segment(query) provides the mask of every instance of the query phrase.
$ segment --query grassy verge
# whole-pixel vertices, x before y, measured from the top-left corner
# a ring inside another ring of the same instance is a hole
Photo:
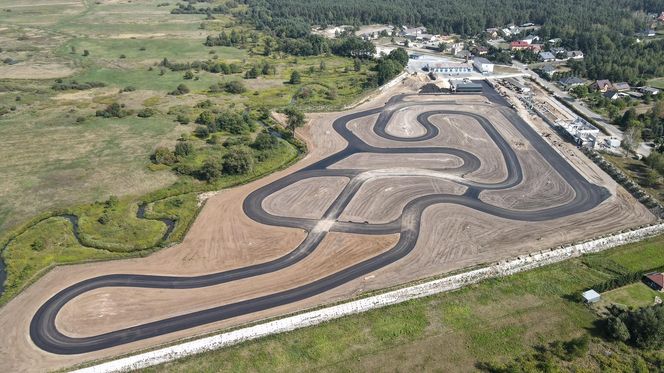
[[[635,270],[653,267],[652,257],[664,258],[664,235],[594,255],[576,259],[507,277],[484,281],[455,292],[442,294],[340,319],[314,327],[260,339],[229,348],[198,355],[144,370],[148,372],[223,371],[364,371],[368,370],[407,371],[413,370],[474,371],[479,362],[489,362],[493,367],[534,352],[533,347],[547,345],[554,341],[566,341],[592,332],[597,315],[591,308],[571,300],[569,295],[578,293],[595,283],[607,280],[617,275],[609,268],[627,268]],[[613,367],[630,366],[634,361],[655,364],[663,362],[664,350],[644,353],[623,345],[616,345],[594,336],[588,354],[571,362],[554,357],[551,363],[563,370],[604,371]],[[613,355],[604,355],[609,350]]]

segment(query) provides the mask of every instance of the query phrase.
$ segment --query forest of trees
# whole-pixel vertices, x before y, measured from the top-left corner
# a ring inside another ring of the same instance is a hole
[[[645,14],[664,10],[664,0],[555,0],[544,2],[536,0],[504,0],[499,4],[485,0],[452,1],[438,0],[425,0],[418,2],[402,2],[391,0],[364,2],[345,0],[243,0],[249,9],[240,16],[261,30],[266,31],[277,37],[282,50],[291,54],[306,55],[318,54],[326,51],[321,38],[310,35],[311,25],[345,24],[356,25],[376,23],[389,23],[394,25],[425,26],[433,33],[455,33],[464,36],[480,36],[485,29],[513,23],[517,24],[532,22],[543,26],[538,32],[542,39],[561,38],[564,46],[572,50],[583,50],[586,56],[584,60],[572,63],[574,74],[594,79],[608,79],[636,84],[652,77],[664,75],[664,40],[637,44],[635,35],[649,26]]]
[[[619,28],[633,28],[632,32],[639,31],[630,20],[632,13],[636,11],[661,11],[664,7],[664,0],[553,0],[549,1],[529,0],[505,0],[498,2],[483,0],[454,1],[446,0],[424,0],[416,2],[406,2],[391,0],[366,1],[342,0],[243,0],[249,7],[246,17],[250,19],[261,29],[269,29],[289,37],[297,37],[307,35],[310,25],[346,24],[355,25],[378,23],[388,23],[396,25],[422,25],[428,27],[433,33],[455,33],[465,36],[471,36],[480,33],[487,28],[503,25],[513,22],[517,24],[528,22],[558,26],[562,28],[583,29],[594,24],[607,25]]]

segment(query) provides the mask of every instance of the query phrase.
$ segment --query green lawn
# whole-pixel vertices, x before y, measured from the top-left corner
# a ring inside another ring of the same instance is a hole
[[[653,290],[642,282],[633,284],[609,291],[601,294],[603,303],[610,304],[617,304],[629,307],[642,307],[652,305],[656,296],[662,297],[662,294]]]
[[[658,78],[652,79],[648,81],[648,85],[654,87],[662,89],[664,89],[664,77],[662,78]]]
[[[280,372],[305,371],[442,371],[475,371],[477,362],[506,362],[531,351],[533,347],[559,340],[566,341],[584,334],[592,328],[597,316],[592,309],[571,299],[570,295],[577,294],[594,284],[611,278],[615,274],[602,270],[610,260],[633,269],[651,267],[653,257],[664,258],[664,236],[593,255],[598,259],[590,261],[580,258],[507,277],[488,280],[459,290],[347,317],[312,327],[244,343],[237,346],[201,354],[143,370],[149,372],[275,371]],[[601,371],[631,364],[637,353],[626,347],[616,347],[596,339],[589,355],[574,362],[572,366],[583,371]],[[608,350],[616,350],[612,359],[603,355]],[[562,366],[572,367],[571,363],[558,362]]]

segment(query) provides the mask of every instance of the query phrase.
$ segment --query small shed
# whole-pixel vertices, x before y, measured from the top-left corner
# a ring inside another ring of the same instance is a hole
[[[581,294],[584,300],[586,304],[587,302],[588,304],[597,302],[600,300],[601,296],[599,293],[592,289],[591,289]]]

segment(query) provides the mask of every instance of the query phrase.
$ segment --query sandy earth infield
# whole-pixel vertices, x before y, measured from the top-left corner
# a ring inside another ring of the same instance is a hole
[[[343,148],[346,142],[331,129],[331,122],[339,113],[309,115],[313,123],[302,132],[312,151],[305,159],[290,168],[247,185],[223,191],[210,199],[182,243],[145,258],[56,268],[26,290],[0,310],[0,365],[7,371],[41,371],[69,366],[78,362],[107,357],[239,324],[348,298],[364,291],[387,287],[475,264],[491,262],[622,228],[653,221],[654,217],[622,190],[606,185],[619,192],[592,211],[547,222],[531,223],[500,219],[460,206],[444,204],[427,208],[423,215],[420,239],[411,255],[394,264],[320,295],[295,303],[265,311],[92,353],[74,356],[58,356],[41,351],[33,345],[27,333],[32,316],[38,307],[60,289],[89,277],[112,273],[133,273],[190,275],[214,272],[253,264],[281,256],[299,244],[306,234],[297,229],[264,226],[249,219],[242,213],[242,199],[252,191]],[[353,262],[390,248],[397,236],[362,236],[333,233],[329,235],[315,254],[290,268],[276,273],[222,285],[190,290],[100,289],[77,298],[64,308],[57,321],[62,331],[74,335],[88,335],[206,308],[293,286],[347,266]],[[410,198],[423,190],[434,190],[460,194],[459,186],[444,179],[410,178],[380,178],[368,180],[346,210],[377,218],[380,211],[389,216],[399,209],[398,204],[406,201],[381,202],[377,196]],[[468,138],[461,148],[473,152],[484,162],[496,154],[478,154],[489,147]],[[402,87],[398,86],[353,111],[379,106]],[[519,151],[518,133],[502,124],[496,123],[504,137]],[[603,174],[593,165],[580,162],[578,168],[593,179]],[[456,100],[478,103],[477,96],[455,96]],[[522,160],[519,152],[521,162],[537,167],[536,161]],[[457,130],[457,141],[462,142],[464,132]],[[452,141],[450,128],[444,141]],[[464,129],[471,132],[473,125],[469,123]],[[310,206],[312,210],[319,211],[323,207]],[[385,190],[393,184],[395,192]],[[408,186],[419,183],[422,189]],[[303,188],[315,193],[315,187]],[[471,135],[481,139],[481,132]],[[293,208],[307,210],[300,204]],[[492,177],[499,178],[494,169]]]
[[[356,153],[330,166],[329,169],[382,169],[408,167],[417,166],[415,167],[430,169],[449,169],[459,167],[463,165],[463,160],[453,155],[445,154],[406,154],[392,154]]]
[[[290,217],[297,217],[315,219],[320,219],[349,181],[347,177],[320,177],[301,180],[269,196],[263,200],[262,206],[265,211],[274,215]]]
[[[413,116],[412,108],[404,108],[398,110],[393,115],[390,122],[385,129],[386,133],[395,136],[406,138],[418,137],[426,134],[426,128],[419,123]]]
[[[466,191],[465,187],[447,180],[428,177],[390,177],[372,179],[364,183],[352,200],[337,220],[356,222],[368,222],[374,224],[386,223],[397,219],[408,202],[420,196],[443,193],[459,195]]]
[[[382,138],[375,134],[369,125],[374,123],[378,114],[350,121],[348,127],[353,133],[368,144],[377,147],[413,147],[444,146],[463,149],[479,157],[482,163],[479,169],[466,176],[469,180],[490,183],[501,181],[507,176],[507,170],[503,161],[502,154],[480,125],[475,119],[461,115],[433,115],[429,119],[432,123],[440,128],[439,135],[429,140],[413,142],[401,142]],[[459,110],[461,107],[445,105],[432,105],[428,106],[416,106],[412,112],[405,117],[415,120],[420,113],[430,110]],[[473,106],[465,106],[464,109],[484,115],[493,121],[501,116],[482,106]],[[388,125],[395,121],[394,116]],[[432,96],[425,96],[428,100]]]

